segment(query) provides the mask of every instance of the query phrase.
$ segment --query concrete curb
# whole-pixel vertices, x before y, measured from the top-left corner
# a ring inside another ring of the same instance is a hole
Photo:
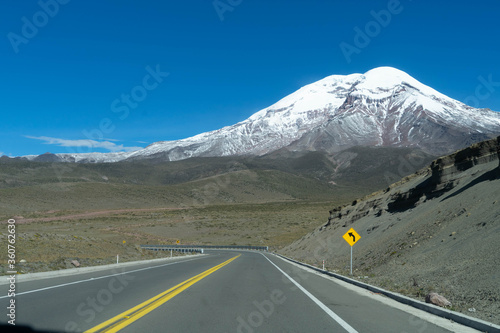
[[[145,264],[166,261],[188,257],[202,256],[205,254],[198,254],[194,255],[189,255],[155,259],[134,261],[121,263],[117,264],[111,264],[96,266],[85,267],[77,268],[65,269],[53,271],[32,273],[22,274],[16,274],[16,282],[30,281],[35,280],[58,277],[68,276],[104,270],[131,266],[139,264]],[[4,285],[10,283],[8,279],[10,276],[5,274],[0,281],[0,285]]]
[[[385,296],[402,303],[427,312],[438,316],[472,328],[483,332],[494,333],[500,332],[500,326],[495,324],[465,315],[461,313],[452,311],[430,304],[426,303],[377,287],[331,272],[301,262],[287,257],[277,253],[271,253],[284,259],[309,268],[323,274],[331,276],[343,281]]]

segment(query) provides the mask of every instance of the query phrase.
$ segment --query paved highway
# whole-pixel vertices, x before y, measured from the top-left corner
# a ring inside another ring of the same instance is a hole
[[[38,330],[56,332],[234,332],[240,333],[269,332],[393,332],[401,333],[443,332],[477,332],[470,329],[407,307],[385,298],[305,270],[267,253],[236,251],[205,251],[208,255],[111,270],[33,281],[18,282],[16,299],[16,324],[30,326]],[[4,296],[0,300],[1,307],[7,313],[9,298]],[[2,296],[7,294],[8,285],[1,285],[0,290]],[[0,322],[5,324],[9,318],[3,315]]]

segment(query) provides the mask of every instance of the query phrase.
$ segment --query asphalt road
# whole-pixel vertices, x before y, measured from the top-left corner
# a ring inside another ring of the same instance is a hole
[[[270,254],[240,251],[206,251],[208,255],[155,264],[141,265],[118,269],[34,281],[16,282],[16,325],[28,325],[37,330],[56,332],[242,332],[395,332],[399,333],[446,332],[475,332],[467,328],[459,326],[443,328],[441,324],[442,320],[430,315],[423,315],[417,310],[409,310],[395,302],[387,300],[380,296],[346,287],[339,283],[302,269]],[[6,314],[9,298],[1,296],[0,306]],[[1,285],[0,289],[1,295],[7,295],[8,285]],[[3,314],[0,323],[6,323],[9,318]]]

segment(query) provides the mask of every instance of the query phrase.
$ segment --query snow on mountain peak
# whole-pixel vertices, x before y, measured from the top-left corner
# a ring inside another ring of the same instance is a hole
[[[430,87],[426,86],[403,71],[392,67],[378,67],[361,74],[339,75],[332,75],[302,87],[293,93],[283,98],[271,106],[256,113],[247,120],[253,121],[269,113],[269,111],[286,110],[296,114],[313,110],[328,108],[335,108],[341,106],[348,94],[365,96],[375,99],[381,99],[389,97],[394,94],[397,87],[404,86],[410,86],[420,93],[430,97],[451,101],[451,99]]]
[[[444,98],[449,99],[449,98],[430,87],[423,84],[405,72],[392,67],[379,67],[368,71],[360,76],[361,82],[356,87],[357,90],[365,90],[361,93],[366,93],[366,91],[373,93],[383,94],[385,91],[386,95],[392,93],[391,89],[401,85],[408,85],[416,89],[422,93],[429,96],[434,96],[438,98]]]
[[[361,76],[363,82],[359,85],[365,89],[374,90],[389,89],[401,84],[405,82],[411,85],[420,85],[420,83],[405,72],[396,69],[391,67],[381,67],[370,70]]]
[[[377,82],[381,84],[386,83],[392,85],[398,84],[403,81],[417,81],[405,72],[395,68],[387,66],[381,66],[383,67],[378,67],[370,70],[362,75],[368,80]]]
[[[169,160],[178,160],[198,156],[262,155],[285,147],[289,149],[324,150],[335,152],[357,145],[400,146],[414,146],[436,154],[462,148],[468,144],[500,134],[500,113],[473,108],[446,96],[418,81],[403,71],[390,67],[379,67],[362,74],[332,75],[307,85],[244,120],[236,124],[181,140],[156,142],[141,150],[130,153],[86,156],[97,162],[110,162],[130,158],[146,158],[158,154]],[[64,159],[78,160],[80,156],[68,156]]]
[[[161,142],[136,153],[136,157],[166,151],[170,160],[199,156],[222,156],[247,154],[262,155],[284,147],[294,147],[290,149],[326,149],[330,151],[338,151],[354,145],[370,145],[421,146],[428,151],[439,153],[443,150],[456,148],[463,143],[458,140],[448,146],[433,148],[434,142],[432,136],[448,126],[461,129],[456,133],[481,133],[500,132],[500,115],[495,113],[481,114],[476,110],[450,98],[421,83],[403,71],[390,67],[379,67],[362,74],[332,75],[302,87],[268,107],[254,114],[247,119],[237,124],[189,138],[172,142]]]

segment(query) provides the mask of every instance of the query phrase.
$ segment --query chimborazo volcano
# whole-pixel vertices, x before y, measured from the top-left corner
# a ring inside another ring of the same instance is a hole
[[[71,154],[56,154],[60,160],[78,162],[114,162],[127,159],[137,159],[160,158],[171,161],[197,157],[247,155],[262,155],[281,149],[293,151],[320,151],[334,153],[356,146],[413,147],[433,155],[443,155],[487,139],[500,135],[500,113],[487,109],[474,108],[448,97],[421,83],[403,71],[389,67],[378,67],[363,74],[333,75],[305,86],[245,120],[236,124],[181,140],[156,142],[143,149],[134,152]]]

